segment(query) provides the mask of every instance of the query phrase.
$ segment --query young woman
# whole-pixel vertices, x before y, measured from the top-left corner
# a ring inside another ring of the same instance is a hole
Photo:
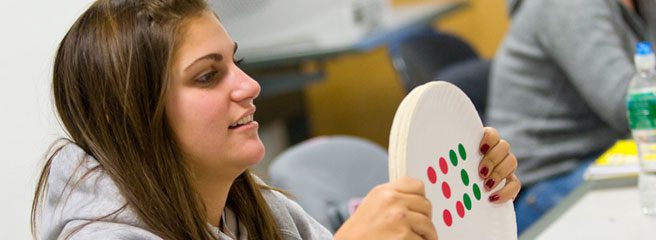
[[[47,161],[37,187],[32,213],[33,235],[44,239],[331,239],[331,234],[302,210],[299,205],[266,185],[247,170],[264,156],[264,148],[258,136],[258,123],[252,119],[256,109],[253,102],[260,90],[258,83],[241,71],[233,59],[237,46],[225,31],[219,20],[202,0],[99,0],[92,5],[74,24],[61,42],[55,59],[53,83],[56,108],[71,139],[56,148]],[[431,206],[425,197],[422,182],[406,178],[376,187],[366,196],[358,209],[336,234],[335,239],[391,238],[402,239],[436,239],[437,235],[430,220]],[[517,163],[506,142],[500,139],[494,129],[487,128],[480,150],[486,154],[481,166],[481,174],[493,188],[501,179],[508,179],[507,185],[489,200],[502,202],[514,198],[521,187],[514,173]]]

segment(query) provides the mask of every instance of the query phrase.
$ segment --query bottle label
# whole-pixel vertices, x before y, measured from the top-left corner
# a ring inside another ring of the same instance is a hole
[[[634,130],[643,129],[656,129],[656,96],[653,92],[650,91],[646,92],[631,93],[628,97],[627,100],[627,107],[628,117],[630,129]]]

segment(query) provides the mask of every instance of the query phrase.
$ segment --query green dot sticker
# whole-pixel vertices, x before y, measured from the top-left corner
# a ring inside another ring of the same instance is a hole
[[[463,168],[461,171],[461,175],[462,181],[465,186],[468,186],[469,182],[469,178],[467,173]]]
[[[449,154],[450,158],[450,160],[452,164],[454,167],[457,166],[458,162],[457,156],[454,150],[450,150]]]
[[[465,193],[463,197],[463,200],[465,207],[467,210],[471,210],[472,204],[471,199],[468,194]]]
[[[477,184],[473,184],[473,189],[474,197],[478,200],[482,199],[481,198],[481,192],[479,186]]]
[[[466,156],[467,157],[465,149],[463,145],[461,144],[459,144],[458,147],[458,151],[460,155],[460,156],[463,161],[466,160]]]

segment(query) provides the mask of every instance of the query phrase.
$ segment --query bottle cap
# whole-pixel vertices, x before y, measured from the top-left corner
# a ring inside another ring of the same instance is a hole
[[[636,44],[636,53],[634,57],[635,66],[638,71],[650,70],[654,70],[656,63],[656,58],[653,51],[650,42],[640,42]]]
[[[647,41],[642,41],[644,42],[638,42],[636,45],[636,55],[646,55],[653,54],[651,43]]]

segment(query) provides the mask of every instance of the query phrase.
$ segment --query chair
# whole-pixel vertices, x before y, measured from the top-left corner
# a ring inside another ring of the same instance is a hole
[[[289,192],[298,203],[314,218],[328,229],[335,232],[348,217],[348,204],[351,199],[363,197],[375,186],[388,181],[388,167],[386,150],[371,142],[360,138],[348,136],[331,136],[314,138],[300,143],[286,150],[273,160],[269,169],[269,175],[271,184]]]
[[[490,65],[488,60],[481,59],[473,48],[463,40],[449,33],[437,32],[431,28],[420,30],[398,39],[389,46],[394,67],[401,76],[402,84],[407,92],[422,84],[436,80],[441,80],[453,83],[465,92],[474,104],[482,120],[485,121],[485,113]]]

